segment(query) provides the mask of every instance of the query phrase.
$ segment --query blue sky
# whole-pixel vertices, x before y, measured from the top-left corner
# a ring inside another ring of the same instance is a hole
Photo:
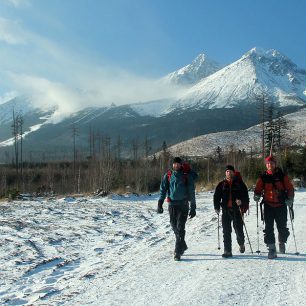
[[[74,99],[84,91],[91,93],[93,100],[101,83],[105,83],[103,100],[121,100],[110,91],[118,91],[118,83],[125,83],[124,89],[129,89],[131,97],[139,87],[143,88],[139,101],[154,97],[153,89],[148,93],[151,81],[190,63],[200,53],[205,53],[211,58],[224,65],[238,59],[246,52],[255,46],[267,49],[276,49],[287,56],[302,68],[306,68],[305,52],[306,48],[306,1],[301,0],[176,0],[17,0],[0,0],[0,60],[1,70],[0,95],[3,101],[5,95],[15,90],[28,92],[41,90],[40,94],[51,97],[55,91],[60,94],[62,99]]]

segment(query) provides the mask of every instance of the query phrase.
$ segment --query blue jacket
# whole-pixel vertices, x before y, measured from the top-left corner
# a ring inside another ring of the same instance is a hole
[[[170,179],[170,183],[168,177],[168,173],[164,174],[160,187],[160,201],[164,201],[166,197],[170,197],[170,201],[169,205],[178,205],[190,200],[191,207],[194,208],[196,207],[195,194],[195,186],[193,177],[189,172],[186,176],[182,171],[177,171],[171,170],[172,173]]]

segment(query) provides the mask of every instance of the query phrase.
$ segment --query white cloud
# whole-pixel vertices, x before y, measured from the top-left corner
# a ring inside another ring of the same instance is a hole
[[[31,97],[34,105],[40,108],[47,108],[56,107],[57,110],[52,118],[52,122],[58,122],[72,113],[80,110],[86,107],[99,106],[109,106],[112,102],[117,105],[148,101],[172,96],[179,91],[177,88],[171,88],[155,80],[145,79],[126,74],[116,75],[115,79],[111,78],[107,78],[97,75],[88,76],[84,75],[80,78],[81,84],[76,87],[69,86],[65,84],[57,82],[53,82],[47,79],[35,76],[15,74],[9,74],[19,92]]]
[[[4,41],[5,43],[13,45],[24,44],[25,42],[24,38],[24,34],[18,22],[15,22],[5,18],[0,17],[0,41]]]
[[[31,5],[31,1],[29,0],[1,0],[1,2],[14,6],[15,8],[19,8],[26,7]]]
[[[117,105],[147,101],[170,97],[178,94],[178,88],[173,88],[157,80],[141,77],[118,68],[104,65],[100,65],[86,57],[51,40],[28,30],[25,26],[19,22],[6,19],[0,17],[0,39],[8,44],[0,57],[0,63],[2,67],[1,78],[5,79],[6,87],[32,98],[35,105],[45,108],[54,106],[58,108],[53,120],[58,121],[72,113],[86,107],[93,106],[108,106],[113,103]]]

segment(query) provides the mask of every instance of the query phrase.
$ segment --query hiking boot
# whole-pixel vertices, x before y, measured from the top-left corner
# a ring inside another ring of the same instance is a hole
[[[279,243],[279,253],[284,254],[285,254],[286,250],[285,243]]]
[[[243,244],[239,246],[239,249],[240,253],[244,253],[245,251],[245,245]]]
[[[174,260],[176,261],[180,261],[181,257],[181,254],[177,253],[174,253]]]
[[[230,251],[224,251],[224,253],[222,255],[223,258],[228,258],[232,257],[232,252]]]
[[[277,258],[277,256],[275,244],[270,244],[266,245],[268,246],[268,251],[269,249],[268,255],[268,259],[272,259]]]
[[[185,241],[182,242],[181,252],[180,252],[182,256],[184,253],[188,248],[188,247]]]

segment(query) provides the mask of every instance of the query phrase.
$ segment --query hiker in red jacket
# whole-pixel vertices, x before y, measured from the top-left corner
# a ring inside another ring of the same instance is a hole
[[[278,229],[279,253],[285,253],[285,244],[290,233],[287,227],[287,207],[292,210],[294,195],[294,188],[288,176],[284,174],[282,170],[278,167],[276,167],[276,159],[270,155],[265,160],[267,170],[258,178],[254,192],[254,201],[258,202],[263,195],[262,202],[264,206],[264,220],[265,224],[264,235],[264,241],[269,249],[268,258],[272,259],[277,257],[275,242],[274,223],[275,220]]]
[[[237,241],[239,245],[240,253],[245,253],[245,238],[243,230],[243,222],[242,217],[249,207],[249,201],[248,190],[241,177],[239,172],[235,172],[233,165],[227,165],[225,171],[225,179],[220,182],[215,189],[214,198],[214,207],[217,214],[220,214],[220,206],[222,209],[222,221],[224,244],[224,252],[221,256],[227,258],[232,256],[232,241],[231,236],[232,228],[231,224],[233,221],[233,227],[236,233]]]

